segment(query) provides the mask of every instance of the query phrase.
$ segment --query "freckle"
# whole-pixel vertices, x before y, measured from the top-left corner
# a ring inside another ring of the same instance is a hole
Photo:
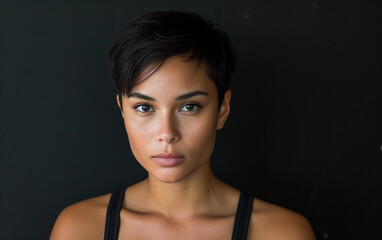
[[[207,190],[208,193],[211,191]]]
[[[199,204],[199,201],[195,202],[198,204]]]
[[[156,188],[156,185],[153,187]]]

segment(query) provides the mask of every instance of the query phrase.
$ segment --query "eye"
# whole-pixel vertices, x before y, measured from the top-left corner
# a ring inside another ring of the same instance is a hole
[[[151,106],[146,104],[142,104],[134,107],[137,111],[142,113],[153,112],[154,110],[155,109]]]
[[[200,106],[196,104],[187,104],[183,106],[182,107],[180,110],[180,111],[187,112],[192,112],[196,111],[200,109]]]

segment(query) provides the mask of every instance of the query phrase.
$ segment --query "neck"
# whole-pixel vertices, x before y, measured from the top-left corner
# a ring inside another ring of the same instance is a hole
[[[220,207],[218,193],[223,183],[215,177],[209,165],[204,168],[202,168],[192,174],[185,179],[175,183],[167,183],[161,182],[153,176],[149,175],[149,176],[146,182],[148,191],[147,197],[149,206],[151,207],[153,211],[157,212],[171,219],[183,219],[198,215],[203,215],[212,210],[216,212],[216,208]]]

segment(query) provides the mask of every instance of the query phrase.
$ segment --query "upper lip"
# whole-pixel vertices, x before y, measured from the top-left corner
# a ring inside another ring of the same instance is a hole
[[[162,153],[152,156],[154,158],[184,158],[184,156],[176,153],[169,153],[163,152],[165,153]]]

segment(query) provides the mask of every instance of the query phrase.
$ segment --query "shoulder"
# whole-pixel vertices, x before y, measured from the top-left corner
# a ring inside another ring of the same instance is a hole
[[[83,240],[90,239],[101,239],[103,238],[105,223],[107,206],[110,198],[110,194],[106,194],[101,196],[89,199],[76,203],[65,208],[59,215],[56,221],[51,234],[50,240],[55,240],[68,239],[75,240],[79,239]]]
[[[249,235],[248,239],[255,239],[270,240],[274,239],[281,240],[316,240],[311,225],[305,217],[299,214],[279,206],[274,205],[258,199],[255,199],[251,219],[249,231],[248,235]]]

